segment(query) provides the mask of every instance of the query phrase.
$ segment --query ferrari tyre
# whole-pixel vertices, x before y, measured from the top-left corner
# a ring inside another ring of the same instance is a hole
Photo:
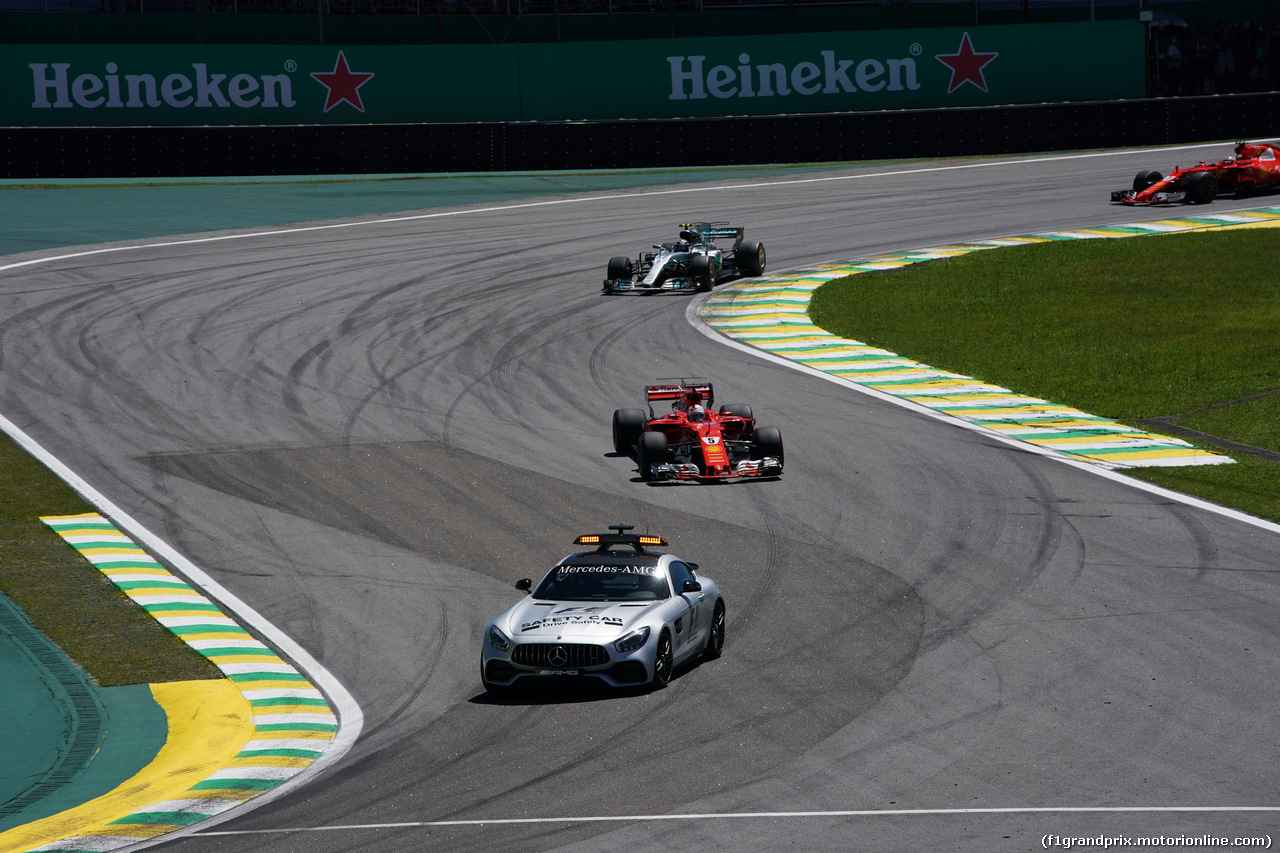
[[[614,256],[608,263],[607,277],[609,280],[626,279],[631,279],[633,272],[633,266],[630,258],[623,256]]]
[[[612,422],[612,433],[614,450],[619,454],[630,454],[637,444],[642,433],[646,419],[646,413],[639,409],[620,409],[614,411]]]
[[[735,415],[749,421],[754,420],[753,411],[750,405],[733,403],[735,404],[724,404],[720,406],[719,411],[720,415]]]
[[[664,629],[659,637],[653,667],[652,685],[656,690],[666,687],[671,678],[674,667],[674,655],[670,634]]]
[[[748,242],[740,245],[735,254],[735,264],[742,275],[751,276],[758,276],[764,273],[766,265],[766,252],[763,243],[757,242]]]
[[[1141,192],[1164,178],[1160,171],[1149,170],[1139,171],[1135,177],[1133,183],[1133,190],[1136,192]]]
[[[713,271],[710,258],[705,255],[696,255],[691,259],[689,268],[691,277],[695,284],[696,289],[701,292],[711,291],[715,283]]]
[[[650,480],[654,479],[651,466],[656,463],[666,462],[668,446],[665,434],[661,432],[641,432],[637,447],[637,461],[641,477],[645,480]]]
[[[1197,172],[1186,178],[1186,199],[1193,204],[1206,204],[1212,202],[1218,194],[1219,182],[1217,176],[1211,172]]]
[[[780,463],[784,461],[784,450],[782,437],[779,428],[772,426],[757,427],[755,434],[756,441],[754,458],[777,457]]]
[[[725,607],[722,600],[718,600],[714,607],[705,648],[703,652],[703,659],[712,660],[719,658],[722,654],[725,640],[725,626],[726,622]]]

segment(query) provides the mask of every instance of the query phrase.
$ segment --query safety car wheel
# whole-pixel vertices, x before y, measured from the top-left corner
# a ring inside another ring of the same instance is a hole
[[[646,413],[639,409],[620,409],[614,411],[612,423],[612,433],[614,449],[618,454],[629,454],[636,445],[642,433],[646,419]]]
[[[655,463],[666,462],[668,446],[665,434],[660,432],[642,432],[637,447],[637,460],[641,476],[644,480],[653,480],[651,466]]]
[[[690,274],[698,291],[705,292],[713,289],[715,282],[710,258],[705,255],[697,255],[690,260]]]
[[[722,600],[716,602],[713,613],[703,654],[704,659],[711,660],[721,657],[725,639],[725,627],[726,621],[724,604]]]
[[[754,458],[762,458],[772,456],[778,458],[780,462],[784,462],[784,451],[782,438],[779,428],[772,426],[763,426],[756,429],[755,435],[756,441]]]
[[[623,256],[615,256],[609,260],[608,267],[607,278],[611,280],[632,278],[633,270],[633,266],[630,258]]]
[[[667,686],[671,678],[674,666],[674,657],[671,638],[667,631],[663,630],[659,637],[654,662],[652,684],[655,688],[660,689]]]
[[[742,243],[735,253],[735,265],[743,275],[756,276],[763,274],[766,266],[766,252],[763,243],[757,242]]]
[[[1135,177],[1133,183],[1133,190],[1136,192],[1141,192],[1164,178],[1160,171],[1150,170],[1139,171]]]
[[[725,404],[720,406],[719,411],[720,415],[728,415],[732,414],[747,420],[754,420],[753,411],[750,405],[733,403],[735,404]]]
[[[1188,177],[1186,183],[1186,194],[1187,200],[1194,204],[1206,204],[1212,202],[1216,197],[1218,193],[1219,182],[1217,176],[1210,172],[1197,172]]]

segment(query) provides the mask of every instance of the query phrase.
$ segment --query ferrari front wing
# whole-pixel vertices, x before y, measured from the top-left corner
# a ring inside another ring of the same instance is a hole
[[[776,457],[766,457],[759,459],[748,459],[738,461],[732,464],[729,472],[721,474],[711,474],[703,472],[696,463],[686,462],[655,463],[651,465],[652,479],[656,481],[673,480],[697,480],[730,479],[750,477],[776,477],[782,474],[782,461]]]

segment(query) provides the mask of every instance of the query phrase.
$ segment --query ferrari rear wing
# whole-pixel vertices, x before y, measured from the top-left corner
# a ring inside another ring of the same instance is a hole
[[[670,380],[651,385],[645,387],[646,400],[651,404],[656,401],[679,401],[688,391],[697,391],[703,396],[703,406],[710,408],[713,404],[714,395],[712,384],[704,379],[690,378],[685,378],[677,380]]]

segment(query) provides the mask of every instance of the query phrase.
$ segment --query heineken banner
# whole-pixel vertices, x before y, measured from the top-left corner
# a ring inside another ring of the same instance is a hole
[[[787,114],[1142,98],[1145,94],[1143,25],[1133,21],[637,41],[512,45],[335,46],[71,45],[9,45],[0,58],[0,126],[301,125],[601,120]]]

